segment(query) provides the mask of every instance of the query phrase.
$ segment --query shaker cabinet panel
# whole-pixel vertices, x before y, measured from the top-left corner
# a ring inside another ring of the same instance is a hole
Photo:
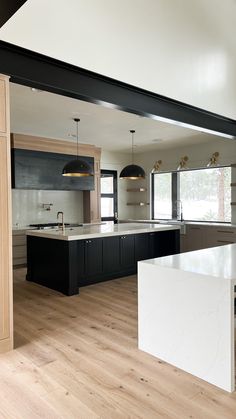
[[[125,236],[120,236],[120,260],[121,268],[127,268],[131,267],[135,265],[135,252],[134,239],[134,235],[123,235]]]
[[[150,234],[137,234],[135,237],[135,262],[147,259],[150,257],[149,235]]]
[[[102,239],[97,238],[99,239],[91,239],[85,240],[85,274],[88,276],[93,276],[101,274],[103,270],[103,260],[102,262],[103,251],[102,247],[103,247]]]
[[[112,237],[104,238],[103,241],[103,263],[104,273],[110,273],[119,271],[120,267],[120,238],[121,237],[117,236],[116,237]]]

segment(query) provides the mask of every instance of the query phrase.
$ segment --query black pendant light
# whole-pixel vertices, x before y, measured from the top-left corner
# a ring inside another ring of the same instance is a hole
[[[77,145],[77,158],[68,162],[64,167],[62,173],[63,176],[74,177],[82,177],[93,176],[93,171],[91,166],[84,160],[80,158],[79,157],[78,150],[79,146],[78,139],[78,124],[80,120],[79,118],[74,118],[75,123],[76,121],[76,125],[77,131],[76,129]]]
[[[120,174],[120,178],[125,179],[136,180],[141,179],[145,179],[145,172],[142,167],[138,166],[133,163],[134,159],[134,155],[133,151],[134,145],[134,136],[135,130],[130,130],[130,132],[132,136],[132,164],[128,165],[129,166],[124,167]]]

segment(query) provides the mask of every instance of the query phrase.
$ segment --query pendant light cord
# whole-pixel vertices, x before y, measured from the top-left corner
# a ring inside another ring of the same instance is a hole
[[[134,136],[135,130],[130,130],[130,132],[132,136],[132,165],[134,162]]]
[[[76,123],[76,131],[77,145],[77,159],[78,161],[79,154],[79,150],[78,135],[78,125],[80,121],[80,119],[78,118],[74,118],[74,120]]]

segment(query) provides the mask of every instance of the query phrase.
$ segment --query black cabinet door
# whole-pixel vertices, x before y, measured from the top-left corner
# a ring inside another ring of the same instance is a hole
[[[135,266],[135,252],[134,235],[127,235],[123,236],[120,236],[120,261],[121,269],[126,268],[130,268],[134,266]]]
[[[149,249],[149,235],[147,234],[138,234],[136,235],[135,236],[135,260],[136,262],[147,259],[151,256],[148,255],[150,254]]]
[[[103,239],[97,238],[99,239],[93,239],[85,240],[85,272],[86,276],[93,276],[101,274],[103,271]]]
[[[155,240],[154,238],[155,243],[154,247],[156,255],[156,256],[153,257],[165,256],[175,254],[180,252],[180,235],[179,230],[168,230],[170,231],[165,231],[156,233]]]
[[[85,275],[85,241],[83,240],[78,240],[77,243],[77,256],[78,274],[78,279],[79,283],[84,279]]]
[[[120,271],[120,238],[121,237],[118,236],[114,237],[108,237],[103,239],[103,269],[105,274],[116,272]]]

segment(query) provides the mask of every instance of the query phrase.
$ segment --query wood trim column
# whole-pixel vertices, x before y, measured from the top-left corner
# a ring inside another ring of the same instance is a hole
[[[12,285],[12,221],[11,186],[11,171],[10,148],[10,132],[9,85],[9,77],[0,74],[0,353],[13,349],[13,308]]]

